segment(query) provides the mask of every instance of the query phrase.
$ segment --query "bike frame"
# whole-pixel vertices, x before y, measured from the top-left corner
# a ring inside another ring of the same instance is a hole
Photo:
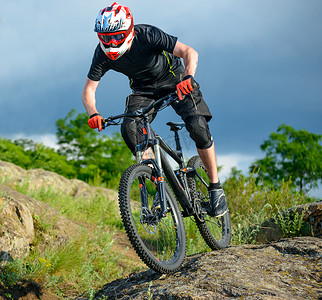
[[[165,175],[183,210],[183,217],[191,216],[196,214],[189,191],[187,181],[187,173],[194,172],[202,181],[207,187],[208,185],[202,178],[194,168],[186,168],[185,166],[178,131],[185,125],[180,125],[172,123],[166,123],[171,126],[171,130],[175,133],[176,150],[174,150],[157,134],[152,129],[150,123],[148,120],[149,113],[153,108],[156,112],[170,105],[175,102],[179,101],[176,93],[172,93],[156,101],[144,109],[140,109],[135,113],[126,113],[104,119],[103,128],[110,125],[119,125],[113,121],[115,120],[125,118],[141,118],[143,121],[143,127],[144,141],[136,146],[136,156],[138,163],[149,165],[153,165],[157,175],[157,182],[160,195],[161,217],[166,215],[167,211],[167,206],[165,188]],[[140,183],[141,188],[140,190],[142,202],[142,207],[147,207],[147,199],[144,181],[143,178]],[[143,160],[142,157],[144,151],[151,147],[152,148],[156,159],[151,159]],[[179,165],[179,169],[175,171],[173,170],[169,161],[163,151],[175,160]]]
[[[192,216],[195,212],[192,204],[192,200],[188,191],[188,186],[186,178],[186,174],[189,172],[197,172],[193,168],[187,169],[184,162],[178,131],[180,129],[173,127],[172,131],[174,131],[176,144],[176,151],[171,148],[161,137],[152,130],[151,126],[146,117],[144,121],[143,134],[144,132],[145,140],[140,144],[136,146],[136,156],[139,163],[148,164],[146,165],[152,164],[156,171],[157,175],[157,180],[160,196],[161,212],[161,216],[165,216],[167,212],[167,207],[165,190],[164,175],[165,175],[177,198],[183,210],[183,217]],[[142,155],[149,147],[153,148],[155,159],[142,160]],[[179,169],[175,171],[173,170],[169,161],[163,151],[175,160],[179,164]]]

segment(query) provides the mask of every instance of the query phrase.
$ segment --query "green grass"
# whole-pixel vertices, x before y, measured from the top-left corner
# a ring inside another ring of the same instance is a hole
[[[304,233],[305,234],[309,234],[311,230],[306,225],[304,222],[303,218],[305,214],[305,212],[303,209],[302,213],[294,212],[290,210],[279,210],[278,214],[275,217],[275,221],[276,223],[279,227],[283,235],[283,237],[288,237],[292,238],[293,237],[300,236]]]
[[[187,252],[186,252],[188,256],[191,255],[199,253],[204,253],[212,250],[209,248],[203,239],[197,227],[193,217],[188,217],[190,218],[185,218],[184,221],[186,231],[187,239]]]
[[[28,180],[24,180],[20,185],[16,185],[15,189],[20,192],[39,201],[41,201],[59,210],[61,214],[72,220],[96,225],[101,223],[111,228],[117,228],[122,229],[123,225],[120,216],[118,207],[116,202],[108,199],[102,194],[97,193],[97,194],[87,198],[76,198],[60,191],[55,191],[48,187],[43,186],[39,189],[34,189],[29,186]]]

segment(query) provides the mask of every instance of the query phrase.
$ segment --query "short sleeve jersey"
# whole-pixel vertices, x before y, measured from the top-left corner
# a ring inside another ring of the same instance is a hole
[[[135,35],[130,49],[117,60],[112,60],[108,58],[101,48],[99,44],[96,48],[88,75],[88,78],[94,81],[99,81],[107,71],[112,70],[122,73],[130,79],[130,84],[131,88],[140,87],[153,84],[154,85],[171,80],[177,81],[177,75],[183,73],[184,69],[180,59],[176,56],[172,54],[177,40],[177,38],[166,33],[154,26],[148,25],[134,25]]]

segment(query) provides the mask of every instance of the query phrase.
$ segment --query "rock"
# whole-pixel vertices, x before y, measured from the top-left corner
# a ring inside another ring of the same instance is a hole
[[[283,217],[292,220],[294,220],[295,215],[301,216],[303,213],[303,221],[302,230],[301,234],[309,236],[322,237],[322,201],[316,201],[318,202],[308,203],[304,204],[293,207],[281,213]],[[259,230],[255,234],[254,241],[258,243],[263,243],[267,242],[276,241],[282,238],[283,234],[281,229],[276,222],[277,217],[267,220],[260,225]]]
[[[296,207],[292,210],[300,214],[304,211],[304,221],[308,223],[312,228],[313,235],[317,237],[321,237],[322,239],[322,200],[312,203],[305,204]]]
[[[12,257],[13,258],[17,258],[21,257],[25,254],[29,254],[29,246],[33,240],[34,234],[34,226],[32,216],[30,211],[28,207],[23,203],[12,198],[7,195],[2,194],[2,197],[0,197],[0,260],[8,260]]]
[[[37,201],[18,192],[4,185],[0,185],[0,260],[7,260],[11,258],[15,259],[20,258],[25,254],[29,253],[30,244],[32,244],[35,234],[36,224],[38,227],[37,220],[51,225],[52,229],[55,235],[49,236],[45,236],[46,232],[37,232],[43,235],[45,240],[51,239],[52,244],[55,245],[63,243],[79,231],[79,226],[75,223],[69,220],[64,216],[59,213],[59,211],[40,201]],[[40,231],[42,229],[36,228]]]
[[[9,181],[15,180],[18,178],[25,177],[27,172],[26,170],[12,163],[7,162],[3,161],[0,160],[0,168],[1,180],[6,182]]]
[[[173,274],[167,275],[161,275],[151,270],[139,273],[127,279],[120,279],[107,284],[96,295],[95,299],[188,299],[194,300],[209,299],[246,299],[251,300],[256,299],[277,300],[322,299],[321,274],[322,244],[321,239],[313,237],[299,237],[266,244],[233,246],[222,250],[188,257],[180,270]]]
[[[26,170],[11,163],[0,160],[0,175],[3,180],[5,185],[12,187],[25,184],[29,186],[32,189],[38,190],[42,188],[49,189],[56,192],[60,192],[77,198],[85,198],[97,194],[97,192],[107,197],[111,200],[117,201],[117,191],[105,188],[93,187],[83,181],[76,179],[68,179],[56,173],[39,169]]]

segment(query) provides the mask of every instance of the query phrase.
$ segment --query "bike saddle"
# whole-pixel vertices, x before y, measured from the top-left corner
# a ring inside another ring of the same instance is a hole
[[[179,123],[171,122],[167,122],[166,125],[170,126],[170,130],[172,131],[176,131],[181,130],[184,126],[185,128],[185,123]]]

